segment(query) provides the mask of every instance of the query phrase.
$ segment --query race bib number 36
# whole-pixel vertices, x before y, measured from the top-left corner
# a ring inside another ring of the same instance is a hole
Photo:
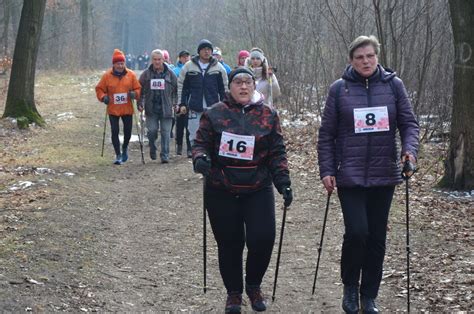
[[[227,132],[222,132],[222,135],[219,150],[219,155],[221,156],[238,159],[247,160],[253,160],[253,155],[255,143],[255,136],[240,135]]]
[[[382,106],[380,107],[356,108],[354,110],[354,125],[355,133],[359,133],[380,132],[389,131],[389,120],[388,111],[386,106]]]
[[[163,79],[151,79],[150,82],[150,89],[153,90],[164,90],[165,88],[165,80]]]
[[[127,97],[127,93],[117,93],[115,94],[114,95],[114,104],[127,104],[128,100]]]

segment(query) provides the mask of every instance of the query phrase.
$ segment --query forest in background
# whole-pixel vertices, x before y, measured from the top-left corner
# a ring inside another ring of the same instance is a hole
[[[80,69],[102,69],[108,67],[113,49],[118,48],[136,55],[158,48],[167,49],[175,61],[179,51],[185,49],[194,53],[199,39],[206,38],[222,49],[224,58],[229,65],[234,66],[238,50],[259,47],[263,49],[271,64],[278,69],[277,74],[284,94],[279,102],[295,116],[307,111],[321,113],[329,84],[340,76],[347,62],[347,46],[357,35],[377,35],[382,45],[380,63],[396,71],[405,83],[413,102],[415,112],[431,122],[425,135],[429,136],[432,131],[443,127],[443,122],[448,121],[452,105],[452,79],[454,51],[450,24],[448,2],[444,0],[347,0],[303,1],[271,0],[266,1],[250,0],[181,0],[173,1],[151,0],[93,0],[48,0],[43,25],[37,65],[37,69],[50,69],[74,72]],[[1,0],[0,27],[1,55],[12,56],[23,1],[13,0]]]

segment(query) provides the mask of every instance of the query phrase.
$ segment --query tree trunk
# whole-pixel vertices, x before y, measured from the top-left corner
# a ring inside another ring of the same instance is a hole
[[[82,26],[82,31],[81,35],[82,43],[82,53],[81,55],[82,67],[87,68],[90,66],[90,55],[89,50],[90,52],[89,45],[90,47],[89,41],[90,43],[89,36],[89,14],[90,12],[89,7],[90,5],[89,0],[81,0],[80,5],[80,10]]]
[[[3,117],[26,117],[29,122],[35,122],[39,125],[46,124],[36,109],[34,98],[34,87],[36,62],[42,25],[45,9],[46,0],[24,0],[20,21],[19,29],[14,52],[12,68],[5,108]]]
[[[3,4],[4,8],[4,21],[3,40],[4,40],[3,45],[3,55],[7,55],[9,54],[8,49],[8,36],[9,38],[8,34],[10,19],[10,13],[11,1],[9,0],[4,0]]]
[[[474,42],[474,34],[472,30],[474,27],[474,1],[464,0],[450,0],[449,2],[454,39],[455,57],[453,88],[453,107],[451,124],[450,145],[447,159],[445,165],[445,175],[441,183],[441,185],[451,188],[458,189],[474,189],[474,126],[472,122],[474,119],[474,90],[474,60],[473,56]]]

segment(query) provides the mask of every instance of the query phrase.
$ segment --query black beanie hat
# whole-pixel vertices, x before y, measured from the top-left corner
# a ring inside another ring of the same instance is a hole
[[[199,43],[198,46],[197,51],[199,55],[200,50],[207,47],[208,49],[209,47],[212,51],[213,49],[212,43],[208,40],[206,39],[202,39]]]
[[[237,67],[229,73],[228,78],[228,83],[229,87],[234,77],[239,74],[244,73],[250,75],[255,82],[255,76],[254,74],[249,68],[245,67]]]
[[[187,56],[191,55],[190,54],[187,50],[183,50],[179,52],[178,57]]]

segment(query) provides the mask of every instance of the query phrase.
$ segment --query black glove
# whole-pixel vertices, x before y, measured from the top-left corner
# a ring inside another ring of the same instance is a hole
[[[102,102],[107,105],[109,104],[110,100],[108,95],[106,95],[102,98]]]
[[[194,164],[194,170],[195,172],[203,174],[205,176],[207,176],[209,174],[211,166],[211,162],[207,155],[203,155],[195,159]]]
[[[285,207],[289,207],[291,205],[293,198],[292,190],[291,187],[287,186],[284,186],[282,189],[281,193],[283,197],[284,201],[284,205]]]
[[[135,91],[129,91],[129,95],[130,99],[134,100],[136,98],[136,94]]]

